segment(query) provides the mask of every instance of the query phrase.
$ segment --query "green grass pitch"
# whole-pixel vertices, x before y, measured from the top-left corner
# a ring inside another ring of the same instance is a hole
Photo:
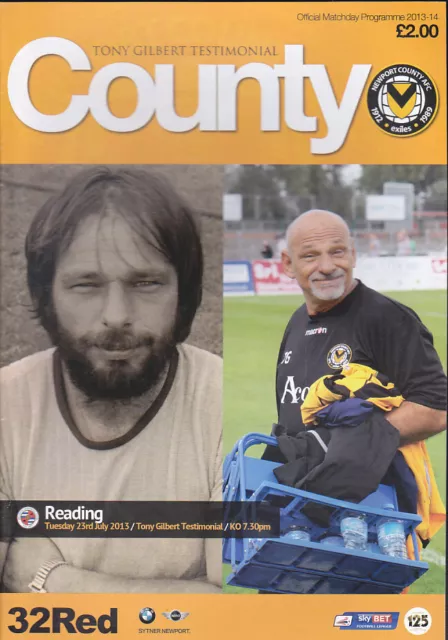
[[[276,422],[276,412],[274,384],[276,359],[284,329],[294,310],[303,303],[303,299],[296,296],[254,296],[250,297],[226,297],[224,301],[224,438],[225,454],[229,451],[237,439],[251,431],[270,433],[272,422]],[[410,292],[388,292],[389,296],[414,309],[434,336],[435,346],[446,370],[446,291],[414,291]],[[445,567],[441,565],[445,552],[445,526],[433,539],[428,549],[433,560],[427,573],[411,587],[411,593],[445,593]],[[427,441],[440,492],[445,501],[446,467],[446,434],[440,434]],[[226,587],[226,593],[255,593],[248,590]],[[224,565],[225,577],[230,571],[229,565]]]

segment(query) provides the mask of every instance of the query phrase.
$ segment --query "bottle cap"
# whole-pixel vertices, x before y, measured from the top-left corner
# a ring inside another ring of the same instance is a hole
[[[348,512],[344,517],[355,518],[365,519],[365,514],[361,512],[355,511],[350,511],[352,512]]]

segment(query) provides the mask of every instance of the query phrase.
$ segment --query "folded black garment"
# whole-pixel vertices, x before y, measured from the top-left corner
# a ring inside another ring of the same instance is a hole
[[[297,437],[282,441],[282,454],[288,461],[286,465],[276,468],[274,472],[279,482],[314,493],[355,503],[359,502],[376,490],[391,465],[399,446],[400,434],[384,417],[382,413],[372,412],[365,421],[356,427],[340,427],[331,429],[331,437],[328,440],[328,449],[321,461],[311,466],[318,456],[318,449],[309,438],[302,438],[302,433]],[[328,527],[332,509],[309,503],[304,510],[307,516],[321,526]],[[308,449],[315,454],[310,460],[306,460]],[[330,431],[323,428],[315,429],[320,435],[322,430]],[[299,440],[298,444],[293,443],[294,440]],[[289,450],[284,447],[287,442]],[[297,453],[296,460],[292,457]]]
[[[401,451],[397,451],[391,464],[381,482],[383,484],[394,486],[397,494],[398,507],[400,511],[417,514],[418,498],[418,489],[414,474],[409,467]]]
[[[279,463],[286,463],[286,458],[281,452],[278,446],[267,445],[261,457],[261,459]],[[270,435],[278,439],[279,436],[288,434],[286,428],[281,425],[277,423],[273,423]]]
[[[331,437],[331,431],[325,427],[320,427],[313,430],[303,431],[295,436],[282,435],[277,438],[278,447],[283,457],[287,462],[281,466],[274,469],[274,474],[279,482],[286,485],[294,487],[314,469],[318,465],[322,463],[325,457]]]
[[[327,496],[351,502],[358,503],[376,490],[387,471],[394,457],[399,446],[400,438],[399,432],[380,413],[374,412],[364,422],[354,429],[350,427],[342,427],[332,430],[332,437],[324,461],[316,467],[300,482],[295,486],[302,489]],[[328,511],[322,526],[328,526]]]

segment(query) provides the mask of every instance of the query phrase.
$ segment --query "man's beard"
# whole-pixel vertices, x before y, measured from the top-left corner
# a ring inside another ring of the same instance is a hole
[[[325,277],[328,281],[341,277],[341,281],[337,280],[338,284],[327,289],[318,285],[319,281],[325,278],[315,278],[314,280],[310,280],[310,287],[312,293],[316,299],[324,301],[336,300],[342,297],[345,291],[346,283],[345,272],[341,269],[330,276]]]
[[[137,337],[122,330],[106,330],[99,334],[75,338],[59,326],[57,330],[51,337],[53,342],[58,348],[61,358],[65,365],[71,381],[90,401],[101,400],[125,400],[140,397],[156,385],[167,366],[175,346],[175,341],[171,332],[163,337],[143,336]],[[149,347],[149,354],[135,365],[124,359],[106,359],[101,367],[95,365],[87,354],[92,347],[113,351]]]

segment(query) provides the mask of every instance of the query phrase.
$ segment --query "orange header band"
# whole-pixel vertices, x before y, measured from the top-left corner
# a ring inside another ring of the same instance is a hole
[[[2,5],[1,109],[2,163],[96,163],[105,161],[120,163],[282,163],[445,164],[446,83],[445,78],[445,4],[437,2],[419,3],[336,3],[200,3],[170,3],[168,20],[166,3],[11,3]]]

